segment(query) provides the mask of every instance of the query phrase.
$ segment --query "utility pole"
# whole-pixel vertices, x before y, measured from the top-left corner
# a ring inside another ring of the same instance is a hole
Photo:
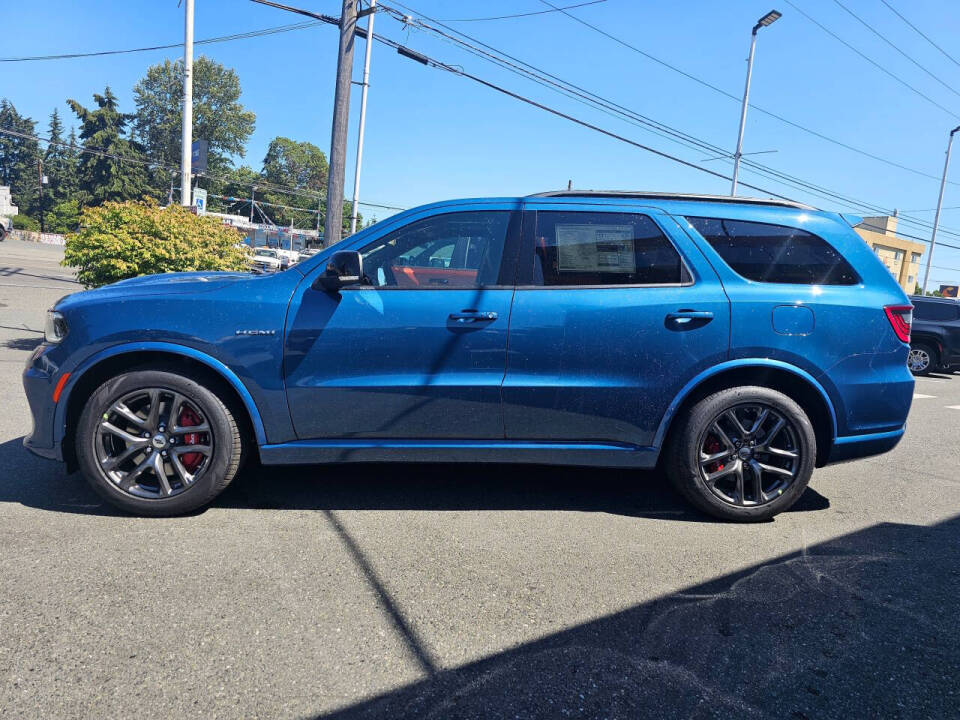
[[[252,184],[251,190],[250,209],[249,220],[251,224],[253,222],[255,202],[255,194],[256,186]]]
[[[351,234],[355,233],[357,229],[359,192],[365,124],[366,107],[369,84],[369,76],[371,52],[373,41],[373,30],[377,0],[370,0],[368,10],[364,11],[369,13],[369,17],[366,32],[366,38],[360,110],[358,140],[352,205],[351,226]]]
[[[43,181],[42,158],[38,158],[37,162],[38,172],[39,209],[40,219],[40,232],[44,234],[45,228],[43,194]]]
[[[732,178],[731,197],[736,196],[739,168],[742,155],[742,150],[751,81],[757,34],[762,27],[767,27],[781,17],[781,13],[775,10],[771,10],[756,23],[752,30],[750,50],[747,62],[748,63],[744,94],[742,104],[737,144],[734,156],[734,166]]]
[[[192,154],[192,90],[194,10],[194,0],[185,0],[184,74],[183,81],[183,106],[181,168],[181,206],[191,206],[191,176]]]
[[[343,0],[340,21],[340,34],[331,139],[325,223],[325,244],[329,245],[341,240],[342,230],[345,172],[345,160],[348,130],[349,105],[352,76],[354,41],[357,16],[356,7],[356,0]]]
[[[932,259],[942,206],[954,134],[960,131],[960,126],[959,126],[950,131],[943,173],[941,182],[928,255],[925,268],[924,279],[922,287],[922,296],[927,294],[928,283]]]

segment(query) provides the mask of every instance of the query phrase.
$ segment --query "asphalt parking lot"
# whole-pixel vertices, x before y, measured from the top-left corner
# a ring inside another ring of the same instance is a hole
[[[469,466],[387,466],[247,470],[207,511],[179,519],[136,519],[115,513],[63,466],[30,456],[21,446],[31,421],[19,381],[24,361],[40,340],[44,310],[62,295],[80,289],[59,265],[60,250],[7,240],[0,250],[0,717],[306,717],[453,718],[606,717],[940,718],[960,712],[960,374],[920,379],[906,437],[892,454],[819,470],[798,506],[767,524],[740,526],[710,521],[673,496],[657,475],[573,469]]]

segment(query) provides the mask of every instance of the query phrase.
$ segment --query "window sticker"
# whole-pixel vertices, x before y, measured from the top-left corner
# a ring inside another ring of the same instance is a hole
[[[621,273],[636,273],[636,263],[633,225],[557,224],[555,229],[559,271]]]

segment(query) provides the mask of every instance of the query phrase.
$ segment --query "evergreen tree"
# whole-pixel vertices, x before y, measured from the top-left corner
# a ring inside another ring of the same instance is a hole
[[[48,176],[49,182],[44,192],[45,196],[45,207],[49,208],[67,200],[72,199],[77,190],[76,166],[75,151],[63,134],[63,126],[58,112],[55,108],[50,117],[48,136],[49,140],[44,156],[44,173]]]
[[[83,153],[78,162],[79,193],[78,197],[84,205],[99,205],[107,201],[121,201],[141,198],[152,194],[147,170],[143,162],[145,158],[139,146],[125,136],[127,125],[133,119],[131,115],[119,112],[116,98],[108,86],[103,95],[93,94],[97,109],[90,111],[75,100],[68,100],[68,104],[81,122],[80,138],[86,148],[97,151]]]
[[[20,212],[26,215],[30,214],[36,209],[39,148],[36,139],[3,133],[0,137],[0,185],[9,185],[14,203],[18,205]],[[35,121],[18,113],[12,103],[4,99],[0,101],[0,127],[24,135],[31,136],[35,134]]]

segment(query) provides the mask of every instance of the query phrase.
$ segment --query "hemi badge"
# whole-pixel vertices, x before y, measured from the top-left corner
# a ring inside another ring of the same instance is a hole
[[[246,329],[242,330],[236,330],[235,333],[237,335],[256,336],[271,336],[276,334],[276,330]]]

